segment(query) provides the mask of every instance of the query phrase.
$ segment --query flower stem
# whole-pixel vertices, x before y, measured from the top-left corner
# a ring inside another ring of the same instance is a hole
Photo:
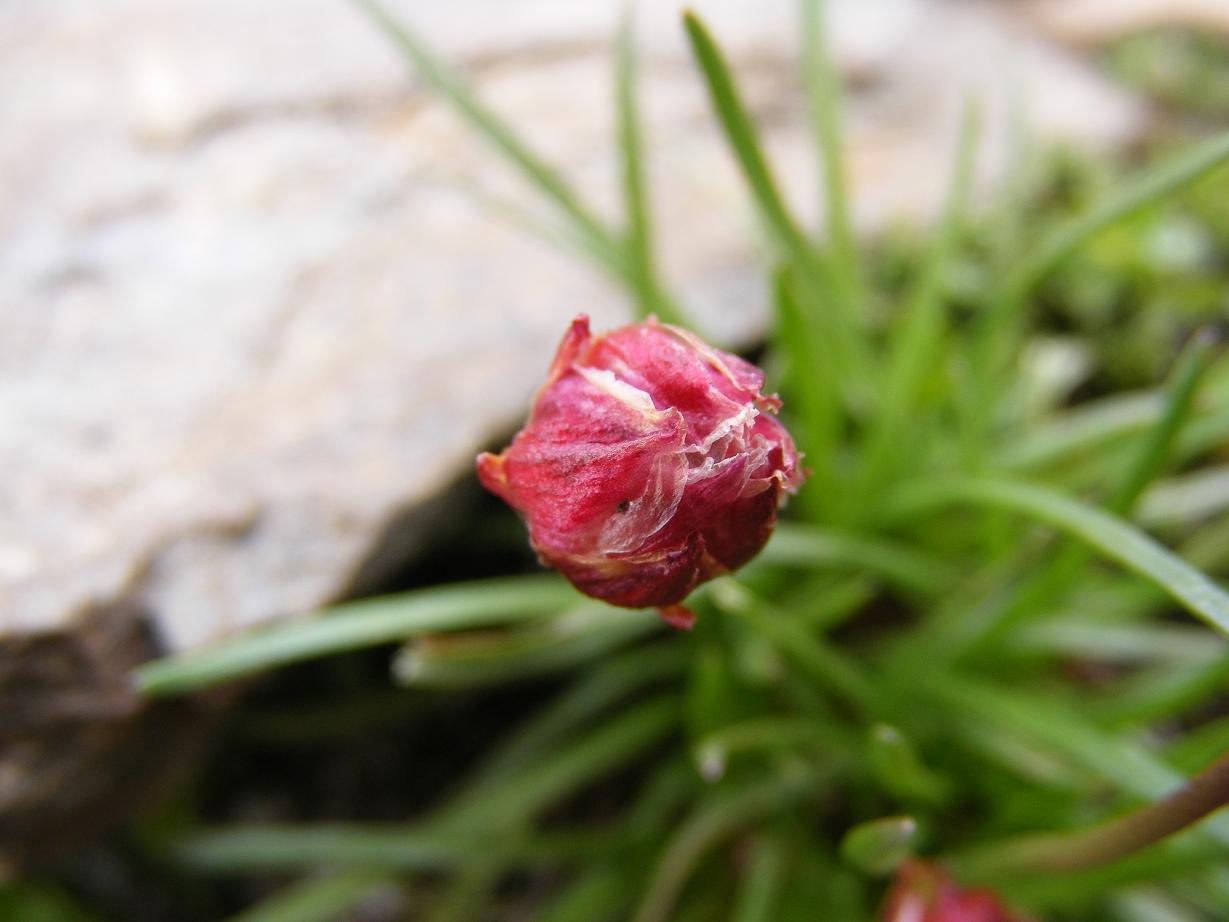
[[[1178,832],[1229,803],[1229,753],[1226,753],[1176,790],[1162,798],[1124,815],[1090,828],[1073,832],[1023,836],[978,850],[954,861],[962,875],[976,877],[1080,870],[1113,862]]]

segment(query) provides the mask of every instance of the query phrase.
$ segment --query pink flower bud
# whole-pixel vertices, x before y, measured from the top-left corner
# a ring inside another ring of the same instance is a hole
[[[762,395],[763,373],[748,362],[710,347],[685,330],[650,319],[594,338],[584,314],[574,319],[535,398],[528,423],[501,455],[485,453],[476,459],[480,482],[515,508],[527,522],[531,542],[543,563],[561,571],[581,592],[622,607],[656,607],[675,626],[688,627],[692,616],[678,604],[700,583],[741,566],[759,552],[771,534],[783,492],[794,492],[803,478],[790,434],[771,416],[780,406],[778,398]]]
[[[904,864],[898,872],[888,899],[882,922],[1031,922],[1026,917],[1012,913],[1003,906],[991,891],[983,889],[965,889],[955,884],[942,868],[917,860]]]

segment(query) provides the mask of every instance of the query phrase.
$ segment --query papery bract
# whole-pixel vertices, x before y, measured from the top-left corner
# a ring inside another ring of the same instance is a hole
[[[941,867],[914,859],[906,863],[898,871],[880,922],[1031,922],[1027,917],[1011,913],[990,890],[963,888],[957,885]]]
[[[748,362],[710,347],[685,330],[652,319],[594,337],[583,314],[572,323],[535,398],[529,420],[504,453],[478,456],[480,482],[515,508],[527,522],[531,542],[543,563],[558,569],[583,593],[625,607],[658,607],[667,620],[686,627],[691,615],[678,604],[701,582],[740,567],[761,549],[772,532],[783,493],[795,491],[803,478],[790,435],[772,415],[780,406],[776,397],[762,394],[763,372]]]

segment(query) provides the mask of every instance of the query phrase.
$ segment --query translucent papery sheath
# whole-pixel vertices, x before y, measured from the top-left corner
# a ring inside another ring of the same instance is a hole
[[[622,607],[658,607],[669,621],[685,626],[691,616],[678,605],[697,584],[743,565],[761,549],[772,532],[782,494],[796,490],[802,477],[792,439],[774,416],[780,401],[761,393],[763,372],[744,360],[712,348],[687,331],[652,319],[594,337],[583,314],[572,321],[533,404],[529,421],[502,454],[483,453],[477,461],[481,483],[513,506],[527,522],[531,542],[543,563],[558,569],[582,592]]]

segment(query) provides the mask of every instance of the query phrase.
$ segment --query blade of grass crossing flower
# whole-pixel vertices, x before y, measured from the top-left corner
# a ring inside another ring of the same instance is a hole
[[[822,165],[826,230],[828,235],[837,290],[846,304],[846,317],[861,318],[866,304],[866,293],[859,266],[858,252],[848,203],[847,182],[841,138],[841,102],[840,83],[828,52],[823,0],[801,0],[802,53],[806,91],[812,124]]]
[[[592,245],[594,253],[611,268],[626,277],[629,272],[625,256],[619,244],[602,223],[579,199],[560,174],[534,154],[509,126],[478,99],[458,76],[417,37],[376,0],[351,0],[361,9],[386,33],[413,64],[424,81],[460,115],[468,125],[548,199],[573,223],[578,233]]]
[[[1080,620],[1074,614],[1070,617],[1057,617],[1025,626],[1012,632],[1007,648],[1027,654],[1041,654],[1109,661],[1122,660],[1134,662],[1168,661],[1177,663],[1198,664],[1219,656],[1225,651],[1225,645],[1199,627],[1173,626],[1153,623],[1131,624],[1104,623],[1093,619]]]
[[[325,617],[278,626],[223,643],[202,652],[156,660],[135,670],[132,678],[137,689],[147,694],[177,693],[227,681],[286,664],[405,639],[416,634],[493,625],[540,618],[576,602],[580,596],[557,576],[530,576],[463,583],[340,605],[321,613]]]
[[[1026,483],[980,479],[961,482],[935,481],[900,493],[899,511],[907,511],[915,515],[926,508],[954,503],[970,503],[1022,513],[1073,535],[1156,585],[1176,601],[1222,633],[1229,634],[1229,597],[1215,582],[1136,528],[1116,517],[1045,488]]]
[[[941,283],[953,256],[964,216],[973,175],[979,120],[978,111],[971,102],[966,102],[962,118],[956,155],[940,222],[932,244],[903,308],[903,326],[892,339],[880,409],[873,419],[861,474],[863,495],[873,495],[893,457],[893,448],[908,442],[904,426],[918,406],[921,388],[927,374],[935,369],[944,336],[944,306],[941,294]]]
[[[615,78],[619,149],[621,157],[623,188],[627,226],[626,236],[629,267],[636,288],[641,318],[653,313],[663,322],[680,324],[685,321],[679,309],[666,294],[658,276],[653,253],[653,238],[644,160],[644,148],[636,87],[636,73],[637,61],[633,7],[627,6],[624,12],[617,37]]]
[[[768,166],[751,119],[738,93],[728,65],[707,29],[693,12],[684,13],[684,26],[695,57],[705,79],[714,110],[766,224],[781,249],[797,270],[802,306],[814,312],[832,346],[832,357],[838,364],[842,380],[853,386],[853,401],[865,398],[865,392],[871,388],[869,356],[865,354],[865,345],[860,341],[855,319],[842,314],[845,305],[834,293],[834,282],[829,265],[821,259],[788,210]],[[828,356],[819,353],[811,355],[808,368],[824,360]]]
[[[344,917],[365,899],[380,889],[396,886],[396,881],[389,877],[371,872],[348,871],[296,882],[264,899],[255,906],[229,918],[227,922],[329,922]]]

